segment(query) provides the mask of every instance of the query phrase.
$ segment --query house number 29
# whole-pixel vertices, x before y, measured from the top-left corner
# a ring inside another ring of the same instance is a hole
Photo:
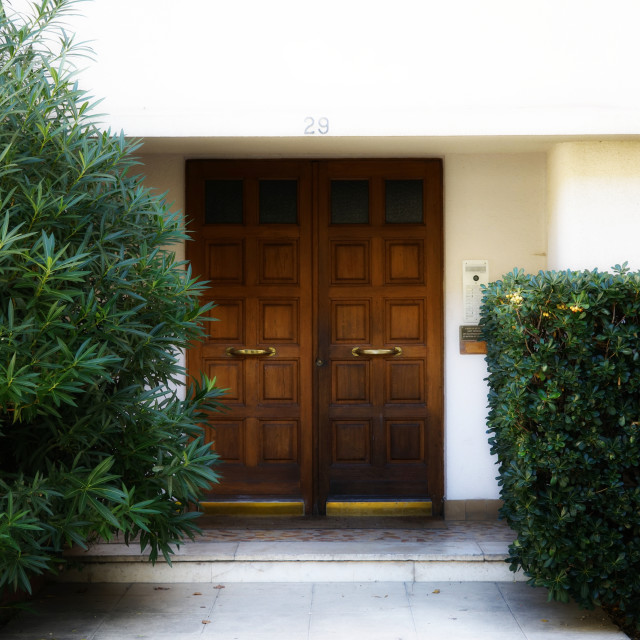
[[[329,131],[329,122],[328,118],[324,117],[317,118],[311,117],[305,117],[305,124],[304,135],[326,135]]]

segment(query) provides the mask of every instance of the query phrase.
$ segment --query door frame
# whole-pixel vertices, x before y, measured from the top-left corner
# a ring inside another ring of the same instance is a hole
[[[311,197],[310,210],[312,218],[311,237],[312,294],[311,329],[312,333],[311,382],[312,432],[310,444],[312,448],[310,469],[304,469],[301,463],[301,491],[306,513],[323,514],[325,506],[321,501],[326,498],[320,484],[320,444],[319,440],[320,410],[318,397],[319,369],[315,364],[319,351],[318,320],[319,302],[319,259],[317,241],[320,231],[319,208],[320,168],[324,162],[338,163],[381,164],[396,164],[399,172],[409,164],[428,164],[430,168],[431,191],[434,195],[433,210],[426,221],[430,227],[430,238],[434,237],[434,242],[425,253],[425,280],[429,282],[430,293],[427,308],[426,335],[426,359],[429,364],[429,372],[426,377],[426,390],[427,420],[425,437],[429,443],[427,471],[428,496],[432,502],[432,515],[442,516],[444,489],[444,252],[443,168],[441,159],[354,159],[332,160],[236,160],[187,160],[186,165],[186,219],[196,219],[201,212],[192,210],[194,199],[191,189],[194,175],[202,175],[201,170],[206,162],[239,166],[251,163],[269,165],[284,164],[288,162],[308,162],[311,168]],[[197,241],[186,248],[188,260],[190,253],[196,252]],[[188,369],[192,366],[187,353]]]

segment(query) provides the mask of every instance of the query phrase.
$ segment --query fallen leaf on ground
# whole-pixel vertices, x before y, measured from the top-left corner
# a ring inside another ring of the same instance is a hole
[[[170,588],[166,587],[154,587],[154,590],[170,590]]]
[[[202,624],[208,624],[212,621],[208,620],[202,620]]]
[[[215,589],[221,589],[225,588],[225,586],[220,584],[213,587]]]
[[[197,596],[201,596],[203,594],[200,592],[195,592],[191,595]]]
[[[440,590],[439,589],[436,589],[431,593],[438,594],[440,593]]]

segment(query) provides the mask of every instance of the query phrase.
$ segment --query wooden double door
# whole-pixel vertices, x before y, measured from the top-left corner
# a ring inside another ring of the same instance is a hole
[[[194,272],[209,282],[216,321],[207,323],[207,339],[188,352],[188,370],[196,378],[203,371],[227,391],[224,401],[228,411],[213,415],[204,429],[223,460],[221,483],[211,488],[211,498],[304,499],[306,513],[324,513],[326,500],[432,498],[434,515],[440,513],[443,485],[442,168],[440,160],[274,161],[191,161],[187,162],[187,215],[192,238],[186,250]]]

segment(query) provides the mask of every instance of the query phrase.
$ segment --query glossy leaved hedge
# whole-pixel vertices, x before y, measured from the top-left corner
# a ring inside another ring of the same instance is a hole
[[[510,550],[511,569],[523,568],[533,585],[548,587],[552,598],[565,601],[571,597],[587,608],[596,605],[622,610],[633,625],[640,621],[640,277],[617,264],[612,272],[542,272],[533,276],[517,270],[485,288],[481,325],[488,345],[489,418],[488,423],[492,452],[498,455],[501,491],[504,504],[502,515],[518,534]]]

